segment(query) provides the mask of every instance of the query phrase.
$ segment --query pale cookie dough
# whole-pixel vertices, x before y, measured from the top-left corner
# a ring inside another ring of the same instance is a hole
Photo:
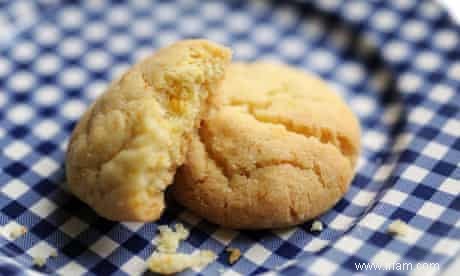
[[[161,253],[155,252],[148,260],[149,271],[156,273],[169,275],[181,272],[189,268],[196,267],[203,267],[207,265],[215,260],[217,256],[213,252],[209,250],[204,250],[198,252],[194,254],[174,253]]]
[[[189,40],[176,43],[160,50],[131,68],[118,80],[112,83],[105,93],[91,106],[74,129],[68,148],[66,167],[67,180],[71,191],[103,217],[113,220],[140,221],[152,221],[160,216],[164,207],[163,192],[172,181],[176,168],[183,163],[192,131],[196,128],[201,116],[207,108],[207,98],[217,87],[231,58],[230,50],[219,45],[203,40]]]
[[[360,131],[359,122],[344,102],[320,79],[304,72],[281,65],[256,63],[252,64],[232,64],[228,69],[219,91],[211,101],[212,107],[192,140],[185,164],[178,171],[175,184],[171,186],[175,198],[185,206],[212,222],[231,228],[252,229],[285,227],[301,223],[317,216],[331,208],[346,192],[352,179],[360,148]]]
[[[156,247],[159,252],[166,253],[175,253],[177,250],[181,241],[187,239],[189,232],[182,224],[179,223],[175,225],[175,230],[165,225],[158,226],[159,234],[156,239]]]

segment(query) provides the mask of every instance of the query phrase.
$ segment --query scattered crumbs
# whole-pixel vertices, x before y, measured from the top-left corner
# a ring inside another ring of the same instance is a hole
[[[312,225],[310,229],[311,232],[321,232],[323,229],[323,225],[321,221],[317,220],[315,220],[312,224]]]
[[[179,223],[175,225],[174,230],[165,225],[158,227],[159,235],[156,240],[156,250],[151,256],[147,262],[150,271],[155,273],[164,274],[171,274],[180,272],[193,267],[198,267],[207,265],[216,259],[216,255],[212,251],[208,250],[199,251],[194,254],[176,253],[179,243],[184,240],[189,236],[189,231],[181,224]]]
[[[33,257],[33,262],[35,266],[41,268],[39,267],[43,267],[46,263],[47,261],[47,257],[41,257],[35,256],[37,257]]]
[[[403,221],[399,219],[394,221],[388,226],[387,231],[387,233],[392,235],[395,236],[405,236],[408,234],[409,230],[409,226]]]
[[[156,252],[152,254],[148,261],[148,265],[151,272],[162,274],[171,274],[180,272],[192,267],[198,267],[207,265],[216,259],[216,255],[211,251],[205,250],[199,252],[192,255],[181,253],[166,253]]]
[[[232,265],[238,261],[241,256],[241,251],[237,248],[227,248],[226,251],[229,252],[229,256],[228,260],[231,265]]]
[[[17,223],[13,222],[6,225],[1,229],[2,235],[6,238],[11,239],[9,240],[14,240],[22,236],[27,232],[27,228]]]
[[[47,256],[49,257],[41,256],[33,256],[33,264],[37,267],[39,268],[44,266],[47,262],[47,261],[50,257],[53,258],[54,258],[58,256],[58,254],[56,250],[54,250]]]
[[[176,251],[179,246],[180,241],[185,240],[189,235],[189,231],[181,224],[179,223],[175,225],[175,231],[165,225],[158,227],[159,236],[156,240],[156,246],[158,251],[164,253],[172,253],[176,252]]]

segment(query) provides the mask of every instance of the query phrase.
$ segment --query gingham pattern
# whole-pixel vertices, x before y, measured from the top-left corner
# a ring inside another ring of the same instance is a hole
[[[182,221],[191,231],[191,236],[179,249],[184,252],[210,248],[219,255],[218,261],[202,270],[187,271],[184,275],[201,274],[247,275],[266,272],[290,275],[344,275],[356,273],[355,262],[439,262],[443,268],[460,250],[460,138],[459,105],[460,101],[460,40],[458,30],[440,7],[430,1],[400,0],[390,1],[328,0],[283,3],[256,1],[135,1],[111,3],[90,0],[77,4],[54,1],[18,1],[0,4],[3,27],[15,29],[0,44],[0,225],[17,222],[26,226],[30,232],[13,242],[0,239],[0,273],[8,274],[14,272],[33,273],[31,256],[57,249],[59,257],[50,259],[40,272],[61,274],[134,275],[145,271],[145,261],[151,253],[157,225]],[[99,218],[87,207],[65,192],[63,167],[66,141],[76,121],[88,105],[103,90],[107,83],[131,64],[160,46],[186,37],[205,37],[232,47],[237,60],[275,59],[315,72],[334,84],[360,118],[363,129],[363,150],[357,174],[349,192],[332,210],[320,217],[326,228],[321,234],[309,233],[310,223],[284,231],[239,232],[222,229],[206,222],[172,203],[159,223],[114,223]],[[412,227],[411,235],[404,239],[393,239],[385,233],[387,225],[396,218],[405,221]],[[16,31],[14,12],[18,3],[38,14],[35,22]],[[243,255],[239,262],[229,267],[224,249],[228,246],[241,248]],[[398,274],[398,271],[371,271],[372,274]]]

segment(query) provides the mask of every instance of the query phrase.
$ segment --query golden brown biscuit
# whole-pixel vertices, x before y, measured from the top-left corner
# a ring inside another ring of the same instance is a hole
[[[208,106],[205,102],[222,78],[231,55],[229,50],[216,44],[203,40],[190,40],[179,42],[159,50],[153,55],[135,65],[118,80],[112,83],[105,93],[94,103],[84,115],[74,130],[68,148],[66,167],[67,178],[70,189],[78,197],[92,207],[103,217],[113,220],[148,221],[157,219],[161,214],[164,207],[163,192],[172,181],[176,168],[183,163],[192,131],[196,126],[202,112]]]
[[[358,121],[344,102],[321,80],[309,74],[281,65],[255,63],[251,64],[232,64],[228,69],[219,91],[211,100],[213,106],[193,137],[185,164],[178,171],[175,184],[171,186],[176,200],[210,221],[227,227],[245,229],[276,228],[298,224],[317,216],[329,209],[344,195],[354,174],[354,170],[360,149],[360,130]]]

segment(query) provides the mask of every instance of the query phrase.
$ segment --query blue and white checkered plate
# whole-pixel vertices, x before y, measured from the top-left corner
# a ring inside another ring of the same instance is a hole
[[[114,3],[89,0],[85,2],[43,1],[0,1],[0,149],[0,225],[19,223],[29,228],[27,234],[13,241],[0,238],[0,275],[44,273],[67,275],[136,275],[145,271],[145,261],[153,251],[153,239],[158,225],[183,222],[192,232],[179,250],[187,253],[199,249],[210,249],[218,254],[218,260],[204,269],[189,270],[183,275],[247,275],[267,272],[291,275],[346,275],[356,273],[355,263],[435,262],[444,268],[460,252],[460,114],[460,31],[437,4],[427,0],[368,1],[364,0],[323,0],[298,2],[230,1],[118,1]],[[140,58],[173,41],[191,37],[204,37],[231,46],[237,60],[269,59],[282,61],[318,74],[335,86],[359,117],[363,128],[362,144],[363,148],[356,176],[348,193],[334,208],[319,218],[326,227],[321,233],[310,233],[311,222],[283,231],[240,232],[227,230],[208,223],[173,203],[158,223],[114,223],[102,219],[63,189],[66,142],[76,121],[91,101],[104,90],[107,83]],[[410,224],[411,234],[403,238],[393,238],[386,233],[387,226],[398,218]],[[241,248],[243,258],[230,267],[224,249],[228,246]],[[59,257],[49,259],[44,267],[36,269],[30,256],[45,255],[56,249]],[[404,274],[408,271],[361,271],[365,274]]]

